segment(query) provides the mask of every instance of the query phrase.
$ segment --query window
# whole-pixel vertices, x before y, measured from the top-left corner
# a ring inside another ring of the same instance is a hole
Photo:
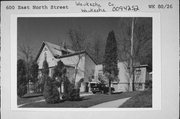
[[[44,53],[44,55],[45,61],[47,59],[47,55],[45,51]]]
[[[70,53],[67,51],[62,50],[62,55],[66,55]]]

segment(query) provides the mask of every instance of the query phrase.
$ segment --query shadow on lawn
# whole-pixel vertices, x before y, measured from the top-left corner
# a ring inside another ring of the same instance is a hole
[[[80,97],[80,98],[72,100],[70,99],[62,99],[55,103],[48,103],[45,101],[46,104],[55,104],[62,103],[70,101],[71,102],[78,102],[86,100],[89,100],[91,98]]]
[[[95,94],[99,95],[109,95],[109,93],[105,93],[104,93],[99,92]],[[112,92],[111,95],[116,94],[122,94],[124,92]]]
[[[23,98],[32,98],[36,97],[43,96],[43,94],[27,94],[22,97]]]
[[[88,100],[90,100],[90,98],[85,97],[81,97],[77,100],[72,100],[74,101],[70,100],[61,100],[56,103],[47,103],[45,100],[40,102],[31,102],[28,104],[26,104],[22,106],[20,106],[20,108],[27,107],[38,107],[36,104],[40,104],[41,106],[39,107],[44,107],[45,106],[46,107],[53,107],[55,104],[56,106],[55,107],[57,107],[57,105],[62,105],[65,104],[70,103],[74,103],[78,102],[76,103],[81,102]],[[45,105],[43,106],[41,105]],[[64,105],[63,107],[65,107]]]
[[[91,98],[84,97],[80,97],[80,98],[73,100],[60,100],[60,102],[59,103],[67,101],[74,101],[72,102],[78,101],[89,100]]]
[[[112,92],[112,94],[122,94],[124,92]]]

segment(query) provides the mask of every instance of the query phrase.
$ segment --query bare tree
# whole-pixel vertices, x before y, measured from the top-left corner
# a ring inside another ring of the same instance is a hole
[[[134,83],[135,78],[134,77],[134,65],[139,62],[140,63],[145,63],[151,65],[152,65],[152,19],[150,18],[127,18],[125,19],[120,19],[119,23],[120,27],[119,33],[120,35],[118,39],[119,39],[118,46],[119,54],[119,58],[121,61],[125,61],[124,64],[124,65],[129,68],[126,68],[128,73],[130,77],[128,81],[129,81],[129,91],[134,90],[135,90]]]
[[[76,29],[70,29],[68,32],[69,37],[72,44],[72,49],[78,52],[85,51],[89,48],[86,47],[88,47],[87,36],[84,32],[83,33],[80,27]],[[78,55],[77,63],[75,65],[75,76],[74,78],[75,88],[78,88],[78,84],[77,86],[75,82],[78,72],[78,66],[80,62],[81,58],[82,60],[83,55],[81,54]]]
[[[133,65],[134,53],[134,36],[133,38],[134,34],[134,18],[132,18],[131,31],[131,43],[130,48],[131,46],[130,59],[130,87],[131,87],[133,88],[129,90],[134,90],[134,67],[133,69],[134,65],[133,67],[134,63]]]
[[[31,50],[30,46],[27,45],[27,46],[23,44],[23,45],[20,46],[18,50],[19,50],[22,55],[22,56],[26,63],[26,79],[28,82],[28,90],[29,92],[29,88],[30,74],[30,68],[32,61],[33,63],[32,49]]]
[[[24,44],[20,46],[18,50],[21,52],[23,59],[27,62],[28,62],[32,61],[32,57],[33,59],[32,54],[32,47],[31,49],[29,45],[24,45]]]
[[[86,49],[87,47],[87,42],[86,44],[87,39],[87,35],[82,31],[80,27],[79,27],[75,29],[69,29],[68,34],[70,38],[72,46],[72,49],[76,51],[81,51]]]
[[[94,40],[94,48],[93,46],[95,58],[96,62],[100,62],[101,58],[100,60],[101,46],[100,45],[102,40],[101,36],[97,34],[94,34],[94,38],[93,36]]]

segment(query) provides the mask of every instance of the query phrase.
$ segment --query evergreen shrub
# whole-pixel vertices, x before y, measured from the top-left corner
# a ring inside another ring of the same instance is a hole
[[[47,76],[45,80],[44,88],[43,95],[44,97],[46,102],[50,104],[58,103],[60,100],[60,98],[57,85],[56,83],[58,82],[52,79],[48,76]]]

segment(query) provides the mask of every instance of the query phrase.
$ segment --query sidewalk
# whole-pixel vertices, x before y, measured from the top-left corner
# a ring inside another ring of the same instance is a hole
[[[95,95],[92,93],[80,93],[80,97],[88,96],[91,95]]]
[[[96,105],[95,105],[89,108],[117,108],[127,101],[127,100],[131,98],[132,97],[128,97],[128,98],[119,99],[114,101],[107,102]]]

